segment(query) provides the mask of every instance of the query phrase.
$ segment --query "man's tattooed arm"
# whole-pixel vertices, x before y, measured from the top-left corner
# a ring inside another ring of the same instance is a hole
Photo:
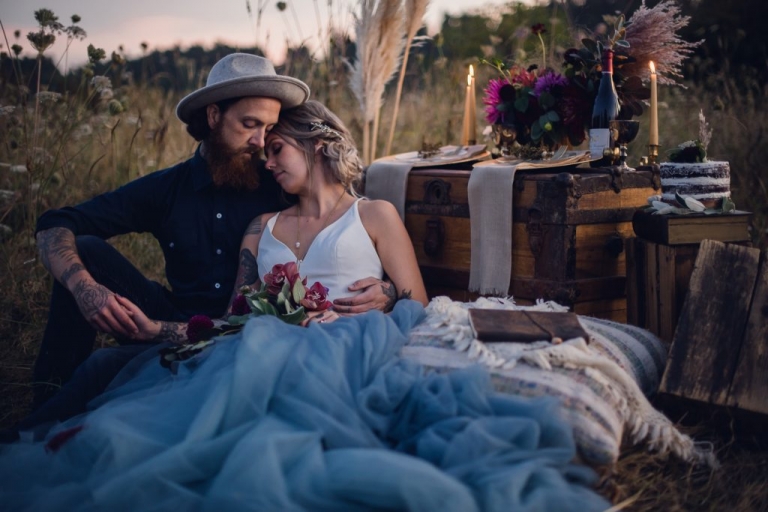
[[[412,299],[412,292],[409,290],[403,290],[398,297],[397,295],[397,291],[394,285],[387,281],[383,281],[381,285],[382,292],[387,296],[387,302],[385,307],[384,312],[387,313],[392,311],[396,302],[402,299]]]
[[[90,281],[85,279],[82,279],[75,284],[72,293],[74,298],[80,308],[82,314],[87,319],[102,309],[107,303],[108,299],[111,294],[108,289],[94,281]]]
[[[397,300],[397,291],[395,287],[392,283],[386,281],[382,281],[381,285],[382,293],[387,297],[387,301],[383,311],[387,313],[392,311]]]
[[[80,272],[88,273],[77,252],[74,235],[68,228],[55,227],[37,233],[36,237],[40,259],[45,268],[64,286],[68,288],[71,278]],[[77,282],[76,286],[83,283]]]

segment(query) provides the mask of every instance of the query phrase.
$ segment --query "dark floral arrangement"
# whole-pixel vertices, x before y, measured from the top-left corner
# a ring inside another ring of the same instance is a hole
[[[700,42],[690,43],[679,38],[676,33],[688,24],[689,17],[681,16],[679,7],[672,0],[663,0],[651,9],[642,4],[625,23],[624,16],[604,16],[605,22],[613,27],[604,34],[594,34],[581,39],[581,47],[565,50],[559,71],[547,66],[544,60],[541,68],[536,64],[527,67],[508,63],[498,59],[481,59],[481,63],[489,64],[497,69],[501,76],[491,80],[485,90],[486,119],[496,133],[504,133],[521,145],[548,146],[563,144],[578,145],[584,141],[591,123],[592,110],[602,74],[602,55],[608,49],[613,51],[613,77],[621,107],[619,119],[630,119],[643,113],[644,103],[650,96],[650,91],[645,83],[650,77],[649,62],[654,60],[658,73],[660,84],[678,85],[674,78],[681,77],[681,64]],[[531,27],[531,33],[540,39],[542,47],[542,56],[547,54],[541,34],[547,31],[541,23]]]
[[[188,343],[181,346],[162,349],[160,361],[162,366],[170,367],[172,362],[188,359],[214,343],[213,337],[240,332],[249,319],[265,315],[276,316],[286,323],[298,325],[308,318],[307,312],[319,312],[327,310],[333,306],[327,298],[328,288],[317,282],[307,289],[307,279],[300,276],[298,265],[294,262],[275,265],[270,272],[266,274],[259,290],[254,290],[249,287],[243,287],[232,303],[231,314],[224,323],[218,323],[204,315],[194,315],[187,324]]]

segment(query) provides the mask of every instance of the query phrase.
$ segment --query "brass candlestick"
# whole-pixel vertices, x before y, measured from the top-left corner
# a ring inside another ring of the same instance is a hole
[[[651,165],[658,163],[659,145],[648,145],[649,154],[648,155],[648,164]]]

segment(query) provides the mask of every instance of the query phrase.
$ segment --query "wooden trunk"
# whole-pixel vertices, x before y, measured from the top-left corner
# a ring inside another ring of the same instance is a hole
[[[509,292],[521,305],[540,299],[554,300],[571,308],[577,313],[626,322],[626,266],[624,240],[633,236],[632,217],[637,208],[646,205],[648,197],[659,192],[658,172],[648,166],[636,172],[613,174],[607,169],[582,169],[560,172],[554,170],[518,171],[515,178],[513,197],[512,258],[512,280]],[[413,243],[429,296],[446,295],[457,300],[473,300],[477,296],[468,292],[471,253],[470,242],[470,225],[467,186],[471,170],[421,169],[410,172],[407,186],[405,224]]]

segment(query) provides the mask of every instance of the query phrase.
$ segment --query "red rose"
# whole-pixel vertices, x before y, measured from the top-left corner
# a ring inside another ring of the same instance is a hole
[[[62,431],[53,436],[45,445],[45,451],[49,453],[55,453],[67,442],[80,432],[84,427],[82,424]]]
[[[214,327],[213,321],[207,315],[195,315],[189,320],[186,333],[189,343],[195,343],[201,341],[206,331],[208,331]]]
[[[301,300],[301,305],[308,311],[324,311],[328,309],[332,306],[331,302],[327,300],[328,288],[324,287],[321,283],[315,282],[306,292],[305,298]]]
[[[282,289],[285,282],[287,281],[291,287],[299,277],[298,268],[297,264],[294,262],[289,262],[285,264],[278,264],[274,265],[271,272],[267,273],[264,277],[264,281],[268,288],[268,293],[275,296],[279,294]]]
[[[239,316],[250,314],[251,312],[250,306],[249,306],[245,296],[239,293],[234,300],[232,304],[232,314]]]

